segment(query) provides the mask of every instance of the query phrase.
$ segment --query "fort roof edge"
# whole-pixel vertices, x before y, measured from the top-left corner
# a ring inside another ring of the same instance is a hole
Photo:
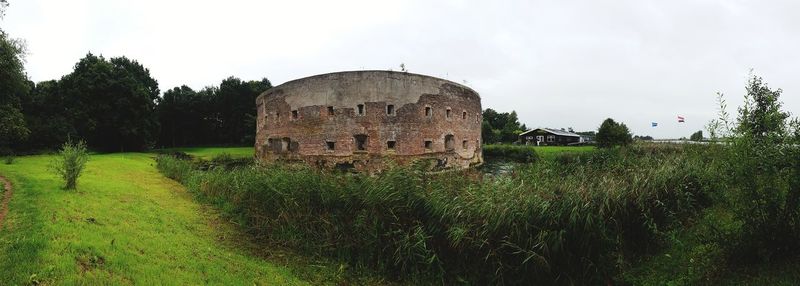
[[[480,101],[481,97],[479,93],[470,87],[450,80],[427,75],[402,71],[380,70],[351,70],[349,71],[342,71],[318,74],[310,76],[295,79],[284,82],[269,89],[263,92],[257,96],[257,101],[266,94],[270,93],[274,89],[279,88],[282,86],[314,78],[321,77],[338,74],[346,74],[369,73],[377,73],[398,74],[406,76],[415,76],[419,77],[432,79],[455,85],[456,86],[467,89],[477,95]]]

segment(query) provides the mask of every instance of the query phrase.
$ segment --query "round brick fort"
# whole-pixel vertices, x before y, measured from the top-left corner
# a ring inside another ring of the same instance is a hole
[[[422,159],[432,169],[468,168],[482,163],[481,140],[481,97],[472,89],[463,85],[434,77],[404,72],[382,71],[351,71],[317,75],[287,82],[263,92],[256,100],[257,111],[256,157],[263,162],[288,161],[301,161],[324,168],[342,168],[363,171],[378,171],[393,165],[405,165]]]

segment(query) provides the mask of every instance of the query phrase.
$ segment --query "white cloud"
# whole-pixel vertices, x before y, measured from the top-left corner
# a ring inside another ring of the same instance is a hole
[[[185,83],[197,89],[232,75],[245,79],[269,78],[274,84],[318,73],[358,69],[398,69],[402,62],[413,72],[432,75],[468,84],[481,93],[484,107],[505,111],[515,110],[527,126],[572,127],[578,130],[595,129],[604,118],[612,117],[628,124],[635,133],[664,137],[689,136],[715,116],[714,92],[725,92],[730,103],[739,103],[750,67],[773,87],[783,87],[785,107],[797,115],[800,103],[794,68],[800,65],[800,21],[795,16],[800,10],[800,1],[608,1],[361,1],[357,0],[339,1],[76,1],[14,0],[1,26],[13,36],[27,39],[30,52],[26,69],[34,81],[57,78],[69,72],[76,61],[89,51],[110,57],[124,55],[142,62],[159,81],[162,91]],[[676,115],[686,115],[687,123],[677,124]],[[652,120],[660,123],[658,128],[649,127]]]

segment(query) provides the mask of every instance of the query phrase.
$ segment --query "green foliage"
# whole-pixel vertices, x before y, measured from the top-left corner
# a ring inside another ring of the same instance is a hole
[[[68,118],[80,137],[85,138],[92,147],[107,151],[144,150],[153,144],[159,128],[155,112],[155,106],[159,91],[157,81],[150,76],[149,70],[134,60],[123,57],[112,58],[108,60],[101,56],[96,56],[90,53],[76,64],[72,73],[65,76],[58,82],[58,93],[63,94],[64,116]],[[45,102],[46,105],[54,102]]]
[[[374,176],[354,174],[343,175],[290,166],[269,166],[189,172],[189,176],[180,176],[183,183],[201,200],[216,205],[260,240],[342,260],[352,265],[377,269],[393,277],[427,279],[448,284],[460,281],[475,284],[521,284],[534,281],[545,284],[602,284],[617,275],[617,253],[645,253],[659,244],[663,231],[707,203],[707,176],[713,175],[705,168],[704,146],[679,146],[680,150],[661,150],[656,147],[617,149],[589,153],[576,159],[544,161],[520,169],[511,176],[483,177],[466,170],[463,174],[428,174],[417,168],[399,168]],[[159,157],[158,168],[175,179],[172,164],[184,164],[181,170],[191,167],[191,163],[168,157]]]
[[[703,134],[702,130],[700,130],[692,134],[691,135],[689,139],[692,141],[702,141],[703,139]]]
[[[781,89],[771,90],[759,77],[753,76],[748,83],[744,104],[739,108],[737,121],[731,121],[726,115],[724,101],[720,99],[721,105],[720,118],[710,124],[712,134],[725,134],[730,144],[724,159],[720,163],[723,168],[728,189],[725,198],[728,204],[735,210],[736,218],[742,225],[741,230],[719,238],[730,254],[736,261],[747,262],[766,262],[793,257],[800,252],[796,247],[796,243],[800,238],[800,152],[798,145],[798,119],[789,120],[789,113],[781,111],[780,95]]]
[[[257,113],[254,102],[257,96],[264,91],[272,87],[270,82],[265,78],[260,81],[243,81],[234,77],[229,77],[221,82],[220,87],[208,87],[197,92],[186,86],[177,87],[167,91],[158,103],[157,112],[162,128],[158,143],[161,146],[213,145],[254,145],[255,118]]]
[[[6,155],[3,159],[4,163],[8,165],[13,164],[16,158],[14,154],[8,154],[10,155]]]
[[[483,119],[482,126],[482,142],[486,144],[501,143],[510,143],[518,141],[518,135],[528,129],[524,124],[520,124],[515,110],[510,113],[499,113],[492,109],[484,110],[482,115]]]
[[[51,168],[64,182],[64,189],[75,189],[77,185],[77,180],[81,175],[86,163],[88,160],[88,155],[86,145],[84,141],[79,141],[76,143],[69,141],[64,143],[58,154],[51,163]]]
[[[0,30],[0,152],[10,148],[11,144],[26,139],[30,132],[26,125],[21,109],[21,100],[28,92],[30,87],[24,70],[23,61],[23,57],[25,53],[25,44],[20,40],[11,38],[2,30]],[[0,3],[0,8],[4,6],[7,3]]]
[[[518,162],[525,163],[531,163],[538,160],[538,156],[536,152],[535,147],[531,146],[518,145],[496,144],[490,144],[488,145],[483,145],[482,150],[484,156],[489,157],[496,157],[508,159]]]
[[[632,140],[631,134],[627,126],[623,123],[616,123],[613,119],[609,118],[604,120],[597,132],[596,140],[598,147],[605,148],[616,146],[624,146],[630,144]]]

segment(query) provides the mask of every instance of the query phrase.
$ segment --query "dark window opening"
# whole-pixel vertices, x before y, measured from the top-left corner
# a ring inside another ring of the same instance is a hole
[[[387,105],[387,110],[386,108],[387,115],[394,115],[395,113],[394,107],[396,106],[389,104],[391,105]]]
[[[463,140],[462,143],[462,149],[467,149],[468,147],[468,142],[467,140]]]
[[[356,148],[356,151],[366,151],[367,145],[367,139],[368,139],[367,135],[361,134],[354,136]]]
[[[448,151],[450,151],[454,149],[454,136],[452,135],[446,135],[445,138],[445,149]]]
[[[425,116],[430,117],[431,117],[432,113],[431,107],[427,106],[425,108]]]
[[[394,150],[395,149],[396,141],[390,140],[391,141],[387,141],[387,149],[392,150]]]
[[[358,115],[364,115],[365,111],[364,105],[363,104],[359,104],[358,103],[357,108]]]
[[[289,147],[291,142],[290,138],[286,137],[285,137],[281,139],[281,141],[280,148],[282,152],[285,152],[289,150]]]
[[[269,149],[271,152],[278,153],[282,151],[283,147],[281,143],[281,139],[273,138],[269,138],[271,139],[267,139],[267,141],[269,145]]]
[[[328,114],[329,116],[333,116],[335,114],[334,111],[334,107],[332,106],[328,106],[327,108]]]
[[[426,140],[425,142],[424,140],[424,145],[425,149],[432,149],[432,141],[428,140]]]
[[[449,109],[446,109],[446,118],[449,119],[451,118],[451,109],[447,108]]]
[[[467,113],[465,110],[462,114],[462,119],[465,120],[467,119]]]
[[[326,150],[335,150],[335,141],[326,141]]]
[[[292,110],[292,118],[294,119],[298,119],[299,115],[298,111],[296,110]]]

